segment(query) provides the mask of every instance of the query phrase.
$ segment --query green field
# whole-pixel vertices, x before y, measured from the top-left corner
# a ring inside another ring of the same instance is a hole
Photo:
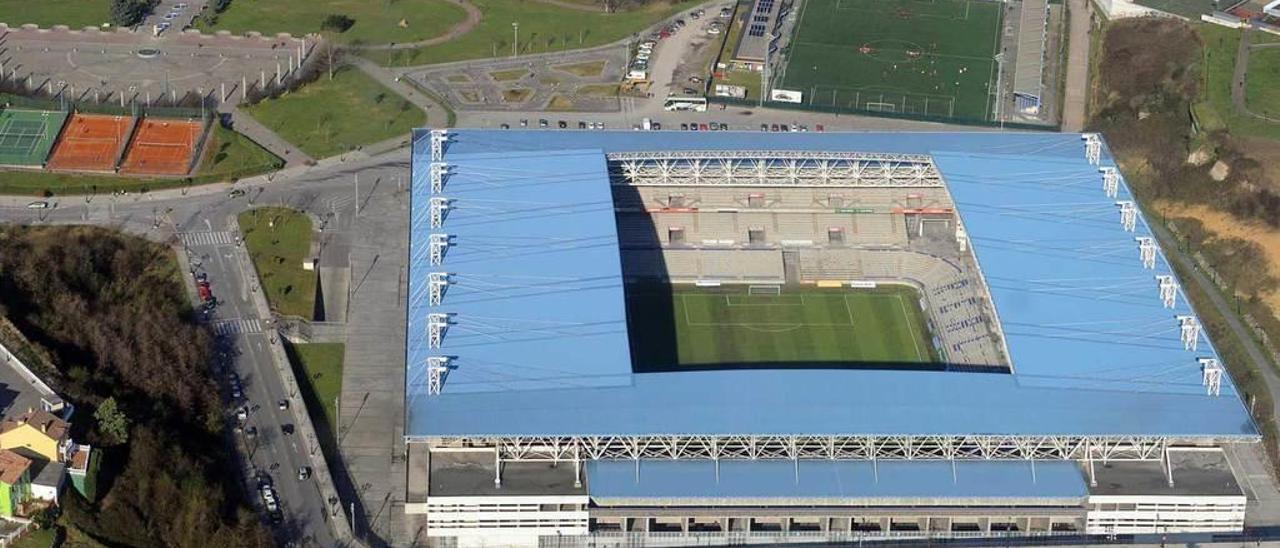
[[[798,27],[775,87],[804,93],[804,102],[813,105],[983,120],[990,120],[997,66],[993,56],[998,52],[1003,4],[987,1],[943,0],[807,0],[802,7]]]
[[[265,100],[246,109],[250,115],[314,158],[322,158],[347,152],[358,147],[400,136],[407,136],[411,129],[427,125],[426,115],[420,108],[354,68],[347,67],[338,71],[332,80],[323,76],[317,81],[276,99]]]
[[[623,39],[691,4],[680,2],[673,4],[657,1],[641,9],[611,13],[570,9],[532,1],[516,0],[470,0],[483,14],[480,23],[469,32],[445,43],[425,48],[388,51],[367,51],[362,54],[382,64],[392,66],[429,64],[481,58],[511,56],[514,37],[512,23],[519,23],[519,51],[522,55],[593,47]]]
[[[34,23],[45,29],[54,25],[65,25],[77,30],[87,26],[97,26],[110,22],[109,6],[111,2],[104,0],[0,0],[0,21],[16,27],[23,24]]]
[[[275,170],[283,166],[282,160],[250,139],[234,131],[215,123],[212,137],[196,172],[198,179],[213,181],[226,181]]]
[[[634,361],[638,370],[658,370],[726,364],[768,364],[845,365],[868,364],[917,367],[937,361],[915,289],[903,287],[852,290],[844,289],[786,288],[779,294],[753,294],[747,287],[698,288],[646,285],[628,287],[628,322],[632,333]]]
[[[271,307],[282,315],[295,316],[308,320],[314,318],[315,298],[317,286],[317,273],[303,269],[303,262],[311,256],[312,223],[307,215],[291,209],[275,207],[264,207],[245,211],[239,215],[238,220],[247,248],[260,279],[262,287]]]
[[[1211,116],[1214,122],[1226,126],[1233,135],[1280,139],[1280,123],[1271,123],[1236,111],[1232,102],[1231,89],[1237,52],[1243,31],[1206,23],[1197,25],[1196,29],[1204,43],[1204,70],[1205,88],[1201,95],[1207,99],[1196,105],[1197,113],[1213,112],[1217,116]],[[1254,88],[1255,73],[1262,78],[1263,83],[1276,81],[1275,77],[1267,78],[1266,71],[1275,74],[1274,70],[1268,71],[1267,57],[1257,62],[1259,50],[1255,50],[1251,53],[1248,78],[1249,88]],[[1263,100],[1255,93],[1253,101]],[[1268,95],[1274,97],[1275,90],[1269,90]],[[1266,33],[1254,32],[1253,38]],[[1246,88],[1246,102],[1251,101]],[[1250,102],[1251,109],[1257,103]]]
[[[341,343],[307,343],[285,345],[296,377],[303,391],[304,399],[317,430],[335,435],[338,422],[337,400],[341,391],[345,345]]]
[[[1250,52],[1246,82],[1246,102],[1250,111],[1270,117],[1280,119],[1280,46],[1258,49],[1254,49]]]
[[[54,143],[68,115],[62,111],[44,111],[7,108],[0,111],[0,164],[31,166],[42,166],[47,158]]]
[[[344,14],[354,20],[354,24],[344,32],[323,31],[324,36],[341,43],[358,43],[379,44],[413,42],[440,36],[465,19],[465,13],[461,8],[441,0],[234,0],[210,29],[231,31],[238,34],[250,31],[259,31],[268,36],[287,31],[295,36],[322,32],[321,23],[330,14]]]

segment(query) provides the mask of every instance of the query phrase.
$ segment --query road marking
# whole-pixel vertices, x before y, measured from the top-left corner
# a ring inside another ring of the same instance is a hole
[[[184,245],[191,246],[206,246],[229,245],[234,243],[235,239],[235,233],[228,231],[203,231],[199,232],[183,232],[179,236]]]
[[[213,326],[215,334],[220,336],[225,335],[248,333],[258,333],[262,332],[260,320],[254,318],[249,319],[244,319],[222,320],[214,322]]]

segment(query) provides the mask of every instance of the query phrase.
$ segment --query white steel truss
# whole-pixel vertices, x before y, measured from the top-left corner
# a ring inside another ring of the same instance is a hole
[[[1171,445],[1197,445],[1207,443],[1256,441],[1257,437],[1219,438],[1144,436],[1061,436],[1045,435],[1015,436],[1011,435],[831,436],[672,435],[665,436],[473,437],[445,437],[416,439],[440,447],[497,448],[499,460],[510,462],[574,462],[578,460],[623,459],[685,459],[798,460],[802,459],[879,460],[1160,460],[1163,451]]]
[[[443,343],[443,339],[447,331],[449,324],[449,314],[443,313],[431,313],[427,315],[427,324],[428,348],[440,348]]]
[[[1181,341],[1182,341],[1186,350],[1193,351],[1197,349],[1200,327],[1198,320],[1194,316],[1186,315],[1180,315],[1175,318],[1179,324]]]
[[[430,228],[434,229],[441,228],[445,217],[449,208],[450,200],[443,197],[435,196],[430,198],[429,203],[429,216]]]
[[[448,274],[444,272],[431,272],[428,276],[428,282],[429,304],[433,306],[437,306],[441,304],[445,292],[449,283]]]
[[[1202,368],[1202,381],[1206,389],[1208,395],[1217,396],[1220,394],[1221,382],[1222,376],[1224,371],[1218,359],[1214,358],[1198,358]]]
[[[437,266],[441,264],[447,249],[450,244],[450,238],[449,234],[433,233],[429,235],[428,243],[429,249],[429,261],[432,266]]]
[[[451,358],[446,356],[427,357],[428,381],[428,393],[432,395],[437,395],[441,393],[444,382],[450,367]]]
[[[1102,141],[1100,136],[1094,132],[1087,134],[1083,134],[1082,138],[1085,142],[1085,155],[1090,164],[1099,166],[1101,157],[1101,145]]]
[[[1157,275],[1156,279],[1158,283],[1159,295],[1165,308],[1174,308],[1176,305],[1176,300],[1178,289],[1177,283],[1171,275]]]
[[[1122,227],[1127,231],[1132,232],[1136,229],[1137,209],[1135,203],[1131,201],[1119,201],[1115,203],[1119,208]]]
[[[429,177],[431,194],[439,194],[443,192],[445,180],[449,172],[449,165],[443,162],[434,161],[429,164]]]
[[[644,186],[738,186],[879,187],[941,187],[944,182],[929,155],[769,150],[724,150],[720,151],[684,151],[624,152],[607,154],[610,178],[613,184]]]
[[[435,129],[430,131],[430,160],[433,162],[438,162],[442,160],[444,151],[444,146],[448,139],[448,132],[443,129]]]
[[[1150,237],[1135,237],[1139,247],[1140,258],[1145,269],[1155,269],[1157,250],[1155,240]]]
[[[1114,167],[1102,167],[1101,171],[1103,175],[1103,188],[1104,192],[1108,198],[1113,198],[1117,197],[1120,178],[1118,169]]]

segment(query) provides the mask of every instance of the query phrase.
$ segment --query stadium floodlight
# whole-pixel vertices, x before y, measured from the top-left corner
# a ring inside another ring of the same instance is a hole
[[[1134,239],[1138,242],[1141,261],[1145,269],[1154,269],[1156,261],[1156,244],[1153,237],[1138,237]]]
[[[444,144],[448,141],[448,132],[443,129],[434,129],[430,131],[430,160],[435,163],[443,160]]]
[[[429,208],[430,228],[435,229],[441,228],[444,219],[449,207],[450,199],[442,197],[432,197],[429,202]]]
[[[1125,231],[1133,232],[1136,227],[1137,209],[1135,203],[1131,201],[1119,201],[1115,203],[1119,207],[1121,218],[1121,224]]]
[[[427,315],[427,326],[428,344],[429,348],[441,348],[443,339],[450,323],[450,314],[444,313],[432,313]]]
[[[1157,275],[1156,279],[1158,283],[1160,298],[1165,308],[1174,308],[1176,304],[1176,298],[1178,290],[1178,286],[1172,275]]]
[[[1103,175],[1103,190],[1108,198],[1113,198],[1117,197],[1120,178],[1119,170],[1114,167],[1104,167],[1100,170]]]
[[[430,188],[431,194],[439,194],[443,191],[445,180],[449,172],[449,165],[443,162],[432,162],[429,166]]]
[[[1200,325],[1198,321],[1194,316],[1186,315],[1179,315],[1176,318],[1179,323],[1181,338],[1184,345],[1184,349],[1191,351],[1196,351],[1200,330]]]
[[[429,235],[429,252],[430,264],[433,266],[439,266],[442,262],[447,249],[450,244],[450,236],[447,234],[434,233]]]
[[[452,358],[447,356],[433,356],[427,358],[428,380],[428,393],[431,395],[440,395],[444,382],[450,368]]]
[[[1082,134],[1082,138],[1085,142],[1086,148],[1085,154],[1088,161],[1091,165],[1100,165],[1101,145],[1102,141],[1100,136],[1095,133]]]
[[[428,281],[429,305],[437,306],[441,304],[443,296],[449,284],[449,274],[444,272],[430,272]]]
[[[1206,389],[1208,395],[1214,396],[1218,396],[1220,392],[1223,369],[1218,359],[1214,358],[1199,358],[1198,360],[1201,365],[1202,371],[1202,382]]]

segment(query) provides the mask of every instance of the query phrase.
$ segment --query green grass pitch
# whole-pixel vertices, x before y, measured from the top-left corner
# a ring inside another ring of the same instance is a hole
[[[998,68],[994,58],[1000,47],[1002,4],[990,1],[950,0],[806,0],[802,6],[799,22],[776,87],[804,92],[804,102],[808,104],[970,119],[990,120]]]
[[[896,286],[867,289],[784,288],[779,295],[751,294],[746,287],[701,288],[682,286],[645,285],[628,287],[628,315],[636,369],[645,371],[711,367],[718,365],[776,365],[784,368],[788,362],[822,367],[858,366],[927,368],[937,360],[919,303],[919,294],[912,288]]]

